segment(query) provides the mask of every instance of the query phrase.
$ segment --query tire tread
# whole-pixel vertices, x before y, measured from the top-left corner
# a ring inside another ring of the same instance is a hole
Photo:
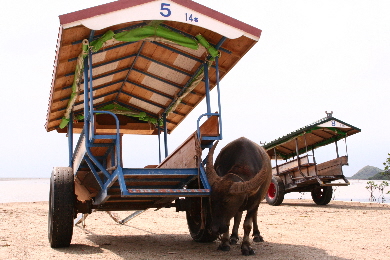
[[[74,178],[72,169],[68,167],[54,167],[50,181],[49,217],[49,229],[48,231],[49,241],[52,248],[69,247],[73,233],[73,224],[75,205],[74,182]]]

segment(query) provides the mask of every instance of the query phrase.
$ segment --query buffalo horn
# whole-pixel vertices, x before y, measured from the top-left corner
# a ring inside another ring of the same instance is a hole
[[[207,160],[206,170],[206,174],[210,185],[214,185],[212,184],[220,180],[220,178],[217,174],[214,168],[213,161],[213,157],[214,151],[218,143],[218,140],[212,147],[209,152]]]

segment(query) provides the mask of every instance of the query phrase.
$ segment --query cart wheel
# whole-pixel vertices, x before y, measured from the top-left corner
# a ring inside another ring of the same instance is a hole
[[[48,224],[48,236],[50,244],[52,248],[69,247],[73,232],[73,224],[75,212],[75,204],[74,181],[73,171],[72,168],[66,167],[55,167],[52,172],[50,183],[49,209]]]
[[[211,226],[211,216],[209,200],[208,198],[192,197],[188,197],[184,200],[187,205],[186,215],[188,227],[191,235],[194,241],[204,243],[208,242],[212,242],[217,239],[218,236],[212,235]],[[193,181],[186,186],[190,189],[195,189],[199,187],[197,181]]]
[[[204,243],[208,242],[212,242],[217,239],[217,236],[213,235],[211,229],[211,218],[209,202],[209,198],[202,198],[192,197],[190,198],[186,198],[187,203],[189,203],[189,210],[186,211],[186,215],[188,227],[191,235],[194,241]],[[202,211],[204,216],[202,219]]]
[[[284,198],[285,190],[284,184],[280,177],[276,176],[273,176],[267,193],[266,196],[266,200],[269,205],[276,206],[280,205],[283,202]]]
[[[318,205],[327,205],[331,200],[333,192],[333,190],[331,186],[316,186],[311,192],[312,198],[314,202]]]

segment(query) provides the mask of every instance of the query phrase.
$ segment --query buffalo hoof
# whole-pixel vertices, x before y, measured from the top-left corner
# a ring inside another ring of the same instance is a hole
[[[251,255],[255,255],[255,251],[251,248],[250,247],[248,248],[243,248],[241,249],[242,255],[248,256]]]
[[[218,246],[218,250],[225,251],[230,251],[230,246],[226,245],[222,245],[222,244]]]
[[[263,237],[261,236],[254,236],[253,241],[256,242],[264,242]]]
[[[232,245],[236,245],[238,242],[239,238],[237,237],[231,236],[230,239],[230,244]]]

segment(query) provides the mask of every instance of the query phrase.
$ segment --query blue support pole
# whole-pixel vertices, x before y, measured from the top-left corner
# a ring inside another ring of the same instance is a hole
[[[210,98],[210,92],[209,81],[208,64],[206,61],[204,64],[204,75],[205,87],[206,97],[207,113],[211,113]]]
[[[68,127],[68,133],[67,131],[68,139],[69,157],[69,167],[72,167],[73,165],[73,112],[71,112],[70,115]]]
[[[89,82],[90,100],[89,98],[90,106],[90,114],[92,117],[93,113],[93,85],[92,80],[93,82],[92,67],[93,67],[92,60],[92,52],[90,48],[88,51],[89,70]],[[94,35],[95,30],[91,30],[89,40],[89,42],[92,42]]]
[[[90,49],[88,53],[89,69],[89,103],[90,107],[89,112],[90,114],[88,115],[90,124],[94,125],[93,110],[94,112],[93,103],[93,84],[92,65],[92,52]],[[91,136],[93,136],[95,134],[92,132]]]
[[[220,92],[220,87],[219,66],[219,59],[218,55],[215,59],[216,65],[216,82],[218,97],[218,103],[219,119],[220,135],[221,140],[222,138],[222,122],[221,109]]]
[[[89,62],[89,59],[92,54],[90,50],[89,50],[88,54],[88,58],[84,58],[84,133],[88,138],[89,134],[89,122],[90,118],[89,113],[90,115],[89,107],[90,101],[92,104],[93,103],[92,99],[91,101],[89,100],[89,96],[93,97],[93,93],[89,93],[89,86],[88,82],[90,81],[91,87],[92,85],[92,75],[89,79],[88,76],[88,68],[90,71],[91,76],[92,74],[92,62]],[[93,38],[94,33],[93,29],[90,33],[89,41],[91,42]]]
[[[89,109],[89,99],[88,80],[88,59],[84,59],[84,133],[87,134],[89,130],[88,128],[89,124],[88,125],[89,117],[88,119]]]
[[[222,47],[221,49],[222,44],[226,41],[227,38],[226,37],[222,37],[215,47],[218,51],[219,50],[225,51]],[[228,53],[231,54],[230,50]]]
[[[161,162],[161,129],[160,124],[160,120],[159,118],[157,122],[158,122],[157,128],[158,126],[158,144],[159,160],[159,165]]]
[[[167,116],[164,112],[163,116],[163,120],[164,134],[164,140],[165,154],[165,158],[168,157],[168,153],[167,138],[167,121],[166,116]]]

